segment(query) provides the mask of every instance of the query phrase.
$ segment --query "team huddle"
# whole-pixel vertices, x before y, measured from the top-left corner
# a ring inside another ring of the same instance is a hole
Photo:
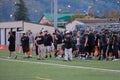
[[[49,57],[52,58],[53,56],[52,54],[54,53],[54,57],[58,59],[63,58],[64,58],[64,61],[71,61],[73,60],[73,56],[74,57],[84,60],[82,59],[93,59],[93,57],[97,56],[98,58],[98,60],[112,60],[114,61],[119,60],[120,48],[120,31],[116,32],[108,32],[110,31],[106,29],[102,29],[101,32],[95,31],[94,32],[91,28],[87,31],[83,30],[79,31],[73,30],[75,31],[70,31],[66,30],[63,32],[57,29],[53,34],[51,34],[46,30],[42,30],[34,36],[31,31],[29,31],[25,33],[23,33],[23,35],[21,38],[21,44],[25,59],[26,58],[32,58],[32,54],[33,46],[35,46],[37,59],[39,60],[43,60]],[[15,37],[10,32],[10,36],[8,40],[9,42],[9,49],[10,53],[9,56],[10,58],[12,53],[14,53],[15,54],[15,58],[17,58],[17,55],[15,53]]]

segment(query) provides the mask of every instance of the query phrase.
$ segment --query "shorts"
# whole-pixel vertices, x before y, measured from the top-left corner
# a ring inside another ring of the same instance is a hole
[[[8,49],[9,47],[9,51],[13,52],[14,50],[15,52],[15,45],[13,44],[14,45],[9,45]]]
[[[23,53],[29,52],[29,47],[25,46],[23,48]]]
[[[64,44],[57,44],[57,50],[61,50],[62,49],[62,45]]]
[[[87,51],[90,53],[94,51],[94,45],[91,45],[87,46]]]
[[[109,48],[108,52],[113,52],[112,45],[109,45]]]
[[[120,45],[119,43],[118,49],[120,50]]]
[[[52,43],[51,48],[52,52],[55,48],[54,43]]]
[[[83,53],[85,52],[85,48],[84,45],[80,45],[79,50],[82,54]]]
[[[33,43],[30,43],[30,48],[34,47],[33,46]]]
[[[72,51],[78,50],[77,46],[75,45],[73,45]]]
[[[45,52],[48,53],[52,51],[52,47],[50,46],[45,46]]]

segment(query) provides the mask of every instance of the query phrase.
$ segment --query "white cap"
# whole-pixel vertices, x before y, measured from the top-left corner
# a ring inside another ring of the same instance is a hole
[[[46,31],[44,30],[43,28],[42,32]]]
[[[66,34],[70,33],[70,31],[66,31]]]

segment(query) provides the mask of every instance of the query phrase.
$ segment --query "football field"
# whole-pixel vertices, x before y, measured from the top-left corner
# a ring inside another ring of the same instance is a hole
[[[69,62],[63,62],[63,59],[55,59],[53,56],[52,59],[48,58],[44,60],[37,60],[34,52],[33,58],[29,59],[23,59],[23,54],[17,52],[18,58],[16,59],[8,59],[8,51],[6,50],[0,50],[0,80],[120,80],[120,60],[118,61],[97,61],[96,59],[92,60],[81,60],[73,58],[73,61]]]

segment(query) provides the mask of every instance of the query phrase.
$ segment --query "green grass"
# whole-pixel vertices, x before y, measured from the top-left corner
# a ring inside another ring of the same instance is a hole
[[[100,70],[84,69],[76,68],[64,67],[52,65],[47,65],[39,64],[29,63],[13,61],[1,60],[3,59],[7,59],[8,53],[8,51],[2,50],[0,50],[0,58],[3,58],[1,59],[0,60],[0,80],[120,80],[120,72],[101,71]],[[40,61],[36,60],[35,54],[34,52],[34,57],[31,59],[23,59],[23,54],[19,52],[17,60],[20,61],[20,60],[24,61],[41,62],[55,64],[59,64],[73,66],[80,66],[96,68],[109,69],[116,70],[120,70],[120,61],[112,62],[114,61],[106,61],[88,60],[79,60],[74,58],[72,62],[63,62],[63,59],[61,59],[59,60],[54,58],[50,59],[49,58],[45,60]],[[11,59],[9,60],[13,60],[15,59]]]

